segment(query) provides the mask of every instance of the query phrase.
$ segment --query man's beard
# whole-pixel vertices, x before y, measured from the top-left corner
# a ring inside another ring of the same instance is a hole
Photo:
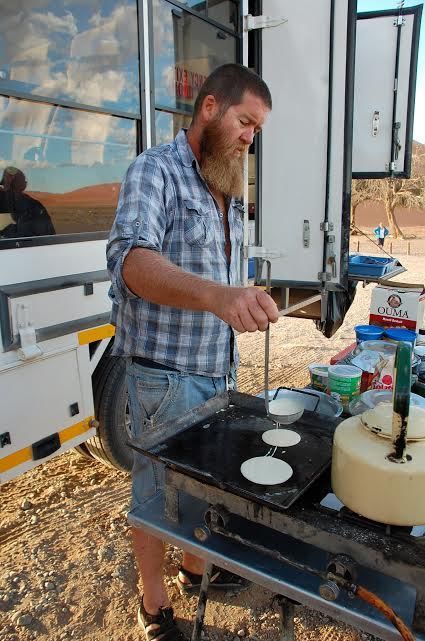
[[[244,183],[243,174],[245,153],[248,147],[241,144],[228,144],[226,134],[220,124],[220,120],[218,118],[204,128],[201,143],[201,169],[203,176],[209,187],[220,192],[229,197],[241,198],[243,194]],[[235,149],[241,152],[239,156],[235,156]]]

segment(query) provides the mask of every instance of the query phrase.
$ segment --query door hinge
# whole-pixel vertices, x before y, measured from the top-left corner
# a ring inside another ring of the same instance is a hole
[[[272,18],[274,17],[264,15],[260,16],[253,16],[249,14],[245,16],[245,30],[249,31],[257,29],[263,29],[267,28],[276,27],[288,22],[287,18],[282,17]]]
[[[333,223],[328,221],[323,221],[325,222],[320,223],[320,230],[324,232],[329,232],[334,230],[334,225]]]
[[[326,282],[331,280],[331,274],[327,272],[319,272],[318,275],[318,280],[322,282]]]

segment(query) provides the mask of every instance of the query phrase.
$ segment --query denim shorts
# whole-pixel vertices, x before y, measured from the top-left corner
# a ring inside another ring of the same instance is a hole
[[[226,390],[226,377],[209,377],[182,373],[168,370],[150,368],[135,362],[130,357],[127,361],[127,382],[132,435],[136,438],[142,437],[145,428],[143,419],[148,419],[159,424],[176,418],[193,408],[222,393]],[[135,451],[132,472],[132,509],[141,504],[162,490],[164,481],[164,466]]]

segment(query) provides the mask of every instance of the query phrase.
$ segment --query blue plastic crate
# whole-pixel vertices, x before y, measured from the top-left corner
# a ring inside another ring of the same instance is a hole
[[[388,257],[380,257],[360,255],[349,255],[349,275],[359,276],[382,277],[395,267],[396,259]]]
[[[249,258],[248,261],[248,278],[254,278],[255,276],[255,259],[253,258]]]

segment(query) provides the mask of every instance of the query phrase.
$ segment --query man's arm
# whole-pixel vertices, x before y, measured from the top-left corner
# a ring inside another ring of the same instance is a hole
[[[128,288],[136,295],[157,304],[186,309],[211,312],[226,322],[239,332],[265,330],[270,322],[276,322],[278,318],[277,306],[267,293],[254,287],[232,287],[209,281],[187,272],[178,267],[153,250],[142,248],[133,248],[126,257],[122,269],[123,279]]]

